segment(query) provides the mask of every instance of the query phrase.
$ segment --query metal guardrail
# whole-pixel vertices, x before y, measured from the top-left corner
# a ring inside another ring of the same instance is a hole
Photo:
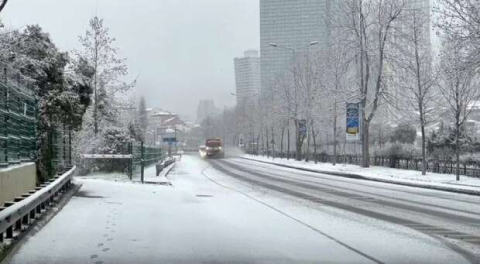
[[[75,171],[76,167],[73,167],[61,175],[54,178],[48,182],[25,194],[20,197],[15,198],[15,200],[10,202],[6,202],[4,207],[0,207],[0,244],[4,242],[4,239],[13,239],[15,231],[20,232],[24,226],[29,225],[34,220],[59,197],[59,194],[67,190],[71,185],[71,181]]]

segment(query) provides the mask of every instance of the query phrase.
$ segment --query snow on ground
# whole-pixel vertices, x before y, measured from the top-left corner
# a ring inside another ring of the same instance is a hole
[[[369,260],[325,238],[272,210],[266,210],[264,206],[240,194],[223,188],[207,180],[202,176],[201,170],[208,165],[198,158],[184,158],[175,169],[173,176],[173,186],[145,185],[111,180],[84,178],[76,180],[84,185],[57,216],[35,235],[27,240],[25,244],[14,257],[11,263],[209,263],[293,263],[318,263],[319,259],[329,262],[371,263]]]
[[[166,176],[169,171],[176,165],[172,164],[166,168],[162,170],[158,176],[156,174],[156,167],[155,165],[145,168],[144,175],[144,182],[146,183],[155,184],[166,185],[170,185],[171,183]],[[142,181],[140,177],[136,177],[135,176],[134,181],[138,182]]]
[[[146,185],[119,180],[112,175],[76,178],[77,182],[84,185],[57,216],[35,235],[29,238],[10,263],[213,263],[370,263],[374,262],[403,263],[423,262],[438,263],[465,263],[466,260],[437,240],[415,231],[339,210],[308,202],[245,184],[215,170],[205,161],[193,156],[184,156],[168,176],[174,186]],[[146,177],[153,177],[154,170],[146,170]]]
[[[398,169],[383,167],[373,166],[369,168],[363,168],[357,165],[343,164],[338,164],[335,166],[329,163],[319,163],[291,160],[275,158],[275,159],[261,156],[243,155],[242,157],[249,159],[276,164],[308,169],[313,170],[317,170],[320,172],[330,172],[352,174],[361,176],[367,178],[392,181],[395,182],[411,184],[411,183],[426,186],[433,186],[451,188],[462,190],[480,191],[480,179],[470,177],[462,176],[460,181],[455,181],[455,175],[449,174],[429,173],[425,176],[422,176],[420,171]]]
[[[117,182],[130,182],[129,176],[124,173],[116,172],[106,173],[94,172],[96,173],[91,173],[87,175],[77,176],[76,179],[81,179],[100,180],[105,180]]]
[[[343,243],[382,262],[389,263],[459,263],[467,261],[450,249],[441,241],[425,234],[403,226],[387,223],[383,221],[327,206],[286,195],[233,179],[212,168],[204,170],[208,178],[251,197],[265,204],[269,208],[277,210],[303,224],[319,231],[324,235],[331,236]],[[286,173],[292,175],[289,169],[279,168]],[[385,214],[390,214],[387,208],[383,208]],[[400,186],[389,186],[393,188],[405,188]],[[390,185],[383,183],[374,183],[380,185]],[[234,171],[238,174],[242,172]],[[471,248],[472,252],[477,252]]]

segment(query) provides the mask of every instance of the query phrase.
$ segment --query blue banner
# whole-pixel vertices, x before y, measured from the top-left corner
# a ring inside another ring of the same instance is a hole
[[[299,133],[300,137],[305,137],[307,134],[307,121],[304,119],[298,121]]]
[[[346,137],[347,141],[359,141],[360,139],[360,104],[358,103],[347,103],[346,116]]]

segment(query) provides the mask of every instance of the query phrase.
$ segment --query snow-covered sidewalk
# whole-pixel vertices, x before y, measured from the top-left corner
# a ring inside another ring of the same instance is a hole
[[[450,174],[428,173],[423,177],[419,171],[398,169],[374,166],[367,168],[363,168],[357,165],[341,164],[334,165],[327,163],[319,163],[291,160],[275,158],[277,159],[260,156],[244,155],[240,157],[242,158],[267,163],[290,168],[345,177],[362,179],[416,187],[426,188],[452,192],[476,195],[480,195],[480,179],[462,176],[460,181],[455,181],[455,175]]]

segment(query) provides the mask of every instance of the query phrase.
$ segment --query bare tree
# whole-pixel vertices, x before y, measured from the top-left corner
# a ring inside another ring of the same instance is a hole
[[[439,0],[438,7],[434,9],[439,18],[436,26],[439,30],[439,35],[445,37],[456,40],[455,42],[462,45],[464,50],[469,53],[465,62],[478,70],[480,66],[480,5],[479,1],[465,0]]]
[[[295,127],[297,128],[296,120],[298,119],[299,111],[299,104],[300,106],[297,90],[291,90],[294,82],[293,74],[296,74],[296,70],[294,71],[291,66],[290,68],[286,69],[284,74],[277,76],[275,82],[274,87],[272,87],[274,98],[272,106],[272,110],[275,116],[280,120],[284,120],[283,124],[286,124],[287,132],[287,152],[290,153],[290,129],[292,122],[295,123]],[[295,143],[298,143],[297,139]]]
[[[397,21],[405,7],[407,0],[347,0],[341,2],[343,11],[346,17],[342,16],[341,21],[344,29],[345,45],[349,45],[355,56],[357,73],[357,82],[361,103],[362,129],[362,149],[363,167],[370,167],[369,140],[369,127],[379,107],[381,100],[385,93],[384,74],[391,35],[393,29]]]
[[[301,53],[297,58],[295,64],[297,75],[297,84],[298,88],[297,91],[298,95],[300,116],[306,121],[307,131],[306,135],[297,135],[299,141],[300,147],[302,146],[306,136],[307,136],[306,155],[305,154],[307,162],[311,154],[310,151],[310,145],[313,138],[314,144],[316,144],[316,133],[315,128],[321,113],[319,99],[321,99],[321,91],[323,88],[322,82],[323,78],[323,63],[320,50],[307,49],[306,51]],[[314,148],[315,153],[316,155],[316,148]]]
[[[102,19],[95,17],[89,21],[89,26],[84,37],[79,37],[83,50],[77,52],[77,56],[81,59],[85,60],[94,67],[94,71],[92,85],[94,88],[94,105],[93,114],[95,135],[97,135],[99,128],[99,103],[100,101],[112,96],[121,91],[124,92],[130,90],[135,84],[135,82],[128,84],[122,81],[122,77],[124,77],[129,73],[124,59],[118,57],[118,49],[113,46],[115,39],[109,36],[109,29],[105,27]]]
[[[442,39],[444,44],[441,62],[441,71],[440,89],[446,102],[447,111],[454,122],[455,132],[456,178],[459,181],[459,167],[461,142],[461,138],[465,132],[465,124],[472,110],[478,102],[480,94],[479,83],[480,57],[480,3],[476,1],[452,0],[440,0],[438,6],[435,10],[439,17],[438,21],[436,25],[439,30],[439,34]]]
[[[422,164],[422,175],[426,175],[426,127],[429,123],[434,110],[435,88],[436,75],[433,69],[433,63],[430,39],[430,25],[429,27],[430,14],[429,10],[417,9],[405,10],[401,27],[397,28],[397,32],[399,36],[399,40],[396,46],[398,53],[394,58],[400,69],[396,73],[398,82],[397,86],[407,92],[402,94],[406,101],[406,105],[412,109],[417,117],[421,132]]]
[[[470,67],[468,67],[469,63],[468,53],[463,49],[461,45],[452,40],[446,43],[442,57],[441,69],[442,77],[439,83],[440,90],[445,100],[446,111],[454,122],[456,169],[456,180],[460,181],[460,151],[462,138],[465,134],[465,124],[471,112],[480,100],[479,78],[475,71]]]
[[[332,127],[333,158],[332,163],[336,166],[337,155],[338,151],[339,121],[340,116],[343,112],[340,107],[344,105],[346,98],[350,97],[353,91],[348,88],[349,76],[352,72],[349,72],[350,62],[347,55],[346,47],[335,41],[331,48],[327,49],[324,56],[322,56],[324,76],[322,83],[325,86],[322,91],[320,100],[319,100],[324,107],[324,111],[328,114],[324,117]]]

